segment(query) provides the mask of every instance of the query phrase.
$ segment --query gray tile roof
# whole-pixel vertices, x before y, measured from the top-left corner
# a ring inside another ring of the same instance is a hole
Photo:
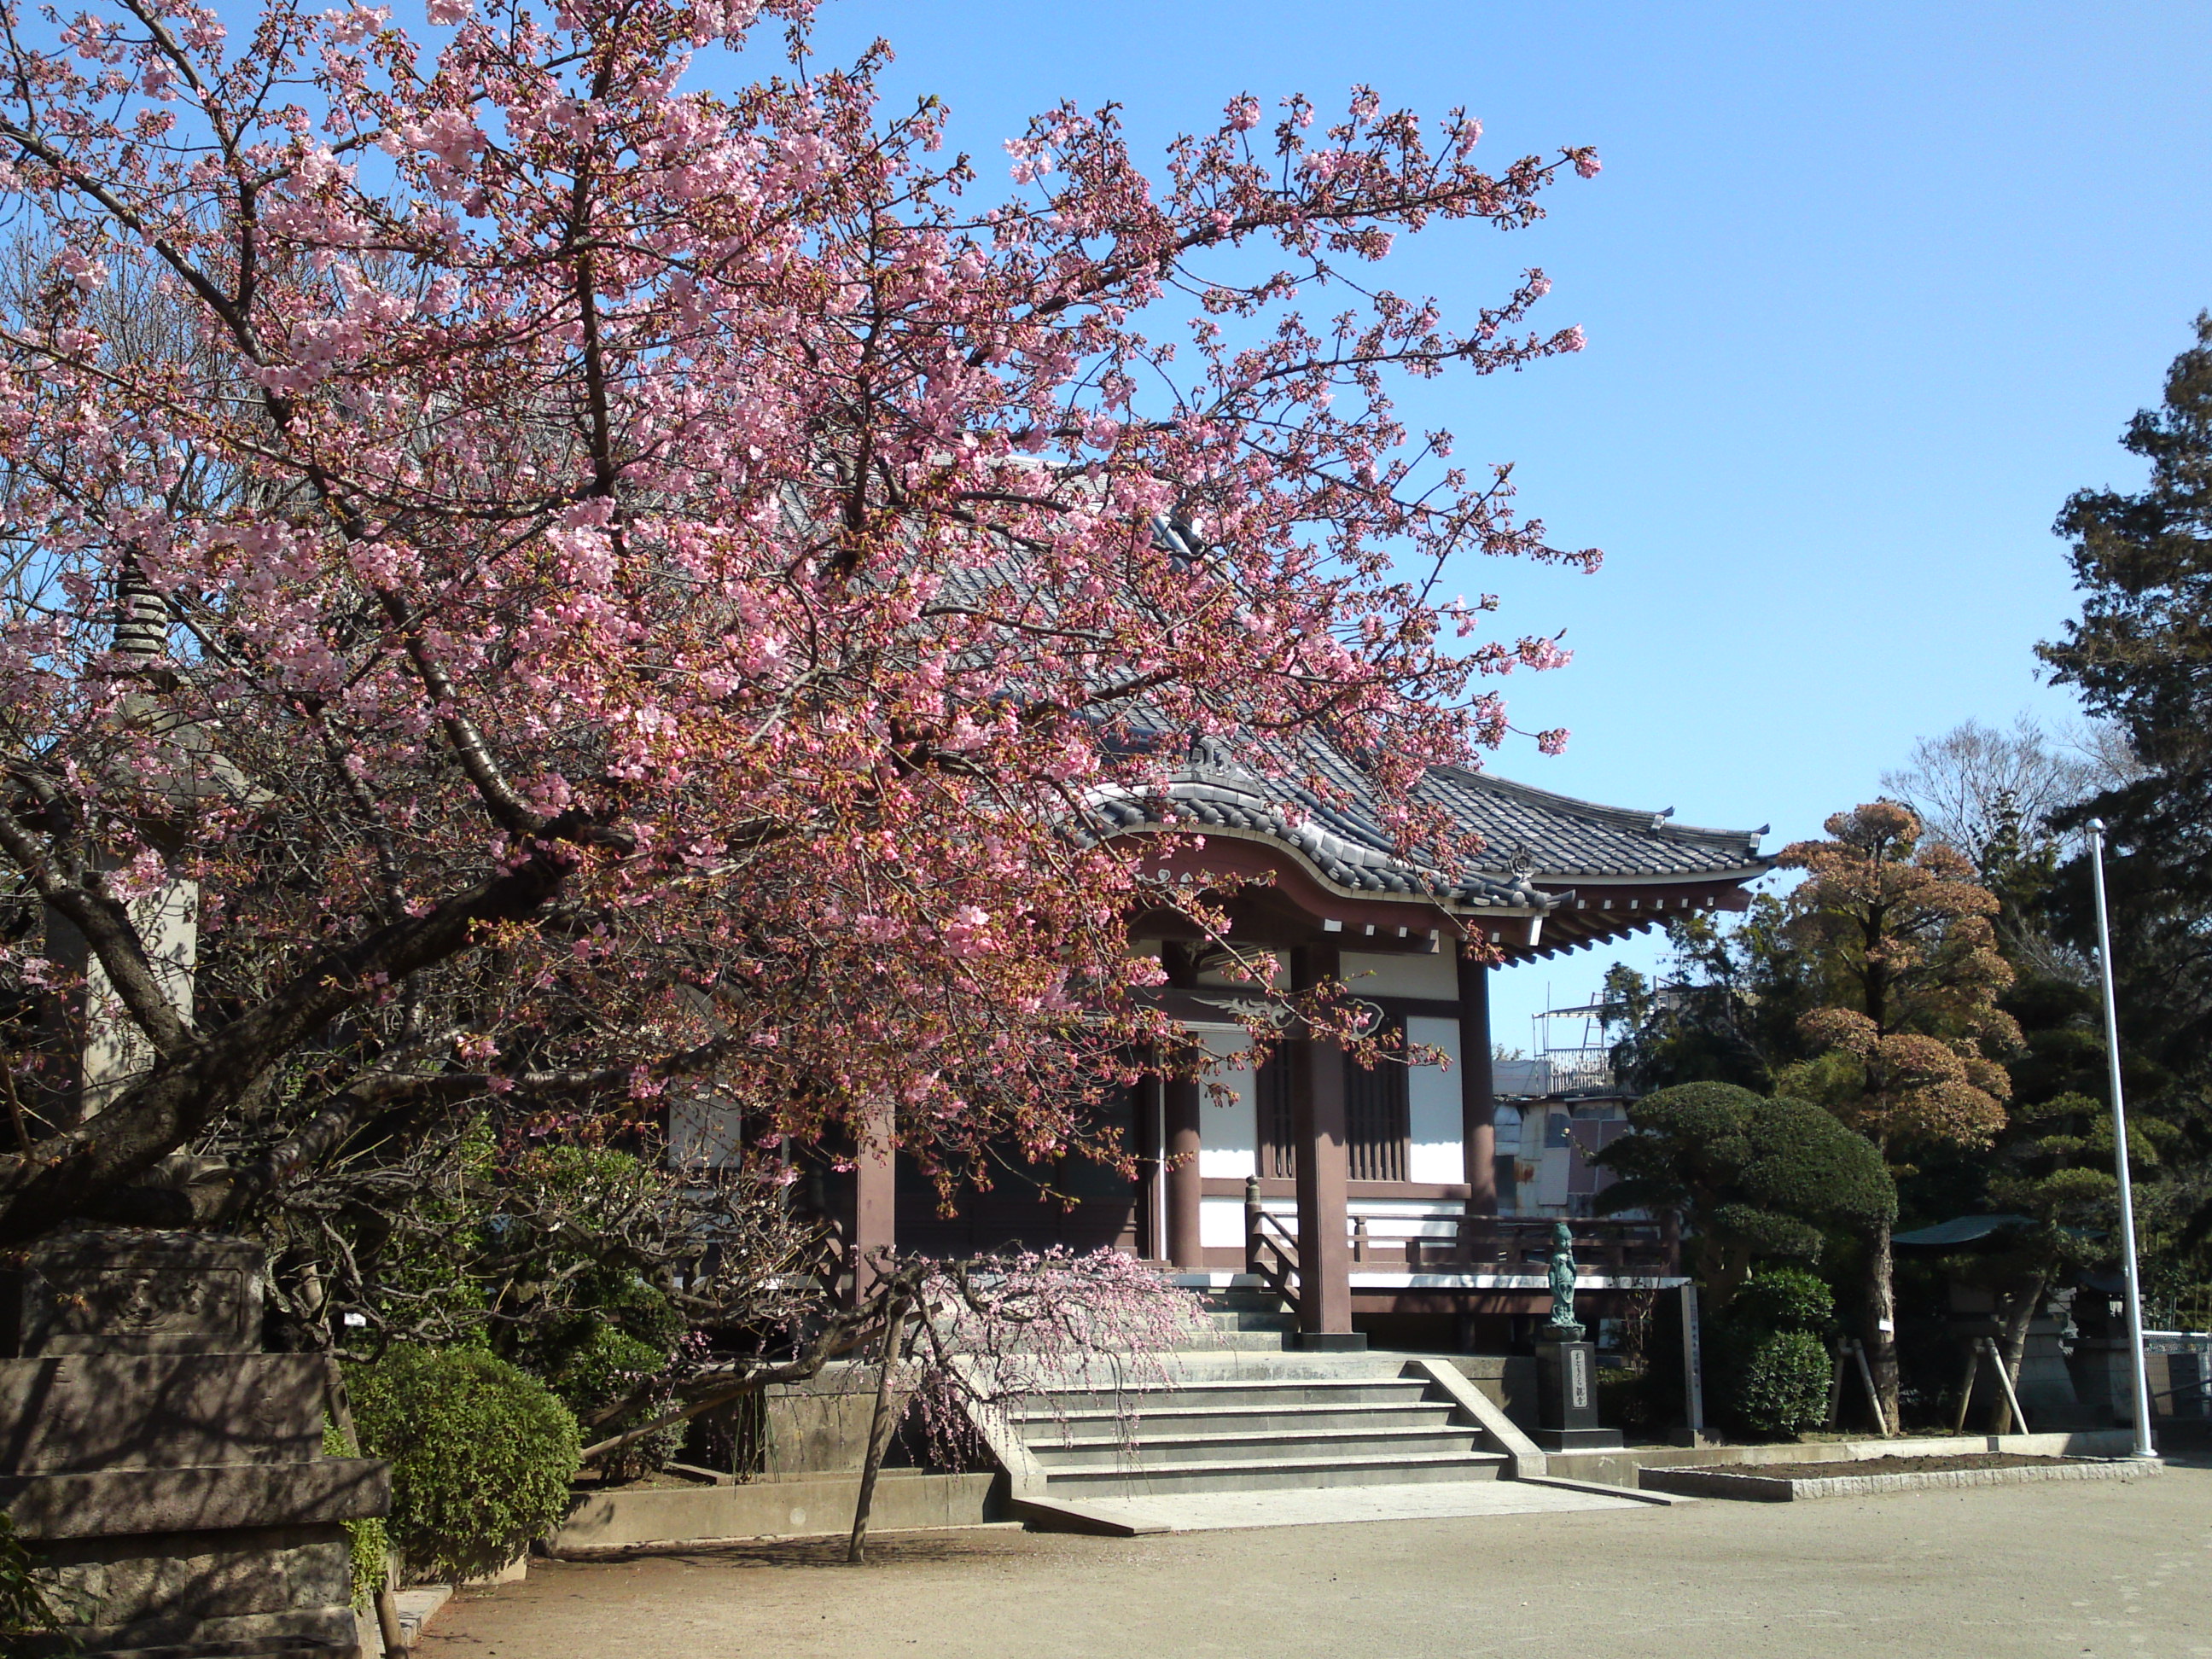
[[[1144,793],[1099,791],[1090,803],[1099,818],[1114,830],[1170,825],[1196,829],[1228,829],[1255,832],[1296,848],[1334,884],[1349,890],[1411,896],[1439,896],[1455,907],[1545,910],[1553,902],[1526,880],[1470,871],[1457,883],[1445,884],[1396,857],[1390,839],[1372,817],[1331,805],[1302,786],[1267,785],[1240,767],[1200,763],[1180,769],[1164,787]]]
[[[1766,866],[1757,849],[1763,831],[1704,829],[1676,824],[1665,813],[1607,806],[1509,781],[1489,773],[1443,766],[1431,769],[1423,787],[1424,794],[1444,805],[1458,823],[1482,836],[1486,848],[1475,862],[1486,872],[1526,872],[1547,885],[1592,878],[1680,881],[1737,873]]]
[[[1158,787],[1145,792],[1103,789],[1092,796],[1091,805],[1107,832],[1170,825],[1252,831],[1295,847],[1333,883],[1352,891],[1440,897],[1455,907],[1547,911],[1557,900],[1540,889],[1571,886],[1578,879],[1681,883],[1743,874],[1764,868],[1756,832],[1677,827],[1660,813],[1603,806],[1460,768],[1431,768],[1418,793],[1486,842],[1471,867],[1448,883],[1402,860],[1382,823],[1364,775],[1336,749],[1310,741],[1299,746],[1297,770],[1327,779],[1340,799],[1326,800],[1304,784],[1282,780],[1290,766],[1267,767],[1271,779],[1214,743],[1203,744]]]

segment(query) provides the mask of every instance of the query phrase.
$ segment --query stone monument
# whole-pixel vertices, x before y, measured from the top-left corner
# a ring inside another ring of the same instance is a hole
[[[1598,1425],[1595,1346],[1585,1340],[1585,1328],[1575,1318],[1574,1297],[1577,1276],[1571,1227],[1564,1220],[1554,1224],[1548,1273],[1551,1298],[1550,1316],[1538,1334],[1540,1425],[1533,1437],[1550,1452],[1617,1449],[1624,1443],[1619,1432]]]
[[[58,1578],[57,1601],[73,1622],[23,1653],[155,1654],[179,1658],[356,1659],[346,1521],[386,1512],[389,1472],[380,1462],[323,1455],[327,1363],[317,1355],[261,1353],[261,1249],[246,1241],[178,1232],[117,1231],[58,1235],[0,1254],[0,1508]]]

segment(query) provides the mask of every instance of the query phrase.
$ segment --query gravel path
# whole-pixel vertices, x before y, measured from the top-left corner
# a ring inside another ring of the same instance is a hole
[[[2191,1659],[2212,1655],[2212,1468],[2172,1467],[2162,1480],[1949,1490],[1793,1506],[1718,1503],[1103,1539],[995,1528],[882,1539],[868,1567],[844,1567],[841,1546],[824,1540],[590,1565],[538,1562],[525,1583],[466,1595],[438,1617],[418,1659],[1431,1659],[1530,1655],[1530,1659],[1850,1659],[1856,1656]]]

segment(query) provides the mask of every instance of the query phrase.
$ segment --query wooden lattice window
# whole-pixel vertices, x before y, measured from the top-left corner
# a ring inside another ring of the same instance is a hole
[[[1348,1178],[1355,1182],[1405,1182],[1407,1176],[1410,1137],[1409,1071],[1402,1060],[1387,1058],[1368,1069],[1346,1058],[1345,1064]],[[1391,1015],[1378,1035],[1393,1052],[1403,1053],[1403,1019]],[[1396,1042],[1387,1042],[1395,1032]]]
[[[1257,1070],[1255,1080],[1255,1101],[1259,1146],[1258,1170],[1263,1179],[1296,1179],[1296,1135],[1288,1058],[1280,1045]]]

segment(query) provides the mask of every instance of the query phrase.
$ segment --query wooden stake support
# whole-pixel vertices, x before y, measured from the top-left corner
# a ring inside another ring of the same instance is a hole
[[[1858,1373],[1865,1388],[1880,1436],[1885,1438],[1890,1437],[1892,1431],[1887,1421],[1869,1363],[1867,1358],[1863,1341],[1854,1339],[1850,1344]]]
[[[1977,1376],[1984,1359],[1994,1370],[2006,1401],[2013,1431],[2022,1435],[2029,1431],[2011,1376],[1994,1340],[1980,1336],[1971,1342],[1966,1374],[1954,1425],[1954,1432],[1964,1432],[1970,1410]]]

